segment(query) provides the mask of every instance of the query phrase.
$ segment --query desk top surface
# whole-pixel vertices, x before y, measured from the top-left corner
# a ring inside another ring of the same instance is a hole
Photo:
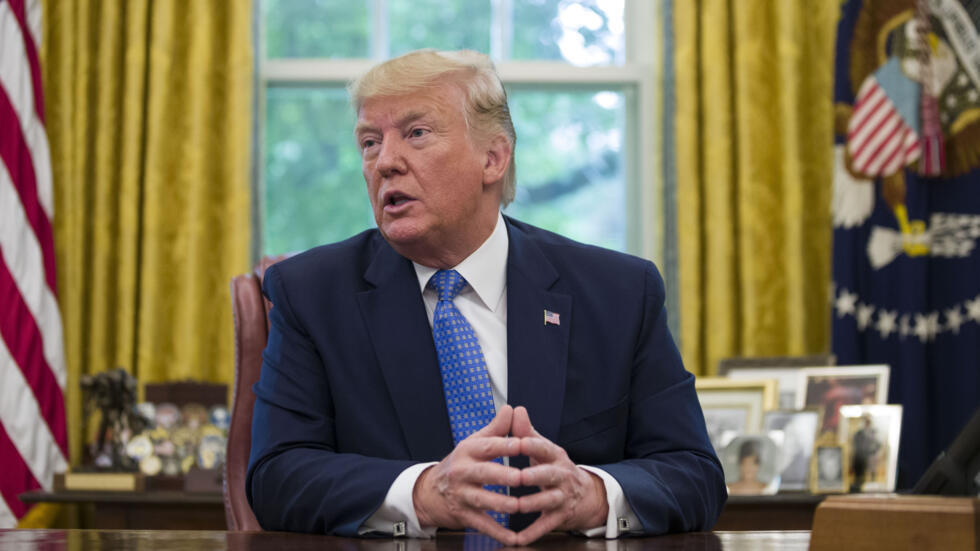
[[[0,549],[68,549],[72,551],[148,549],[160,550],[181,549],[237,549],[281,551],[285,549],[301,551],[340,548],[352,551],[429,551],[458,549],[492,551],[499,548],[493,540],[479,534],[441,533],[433,540],[397,539],[360,539],[313,535],[270,532],[173,531],[130,530],[0,530]],[[806,531],[783,532],[728,532],[679,534],[657,537],[611,540],[593,539],[555,534],[546,536],[533,545],[534,550],[553,549],[591,551],[671,551],[690,550],[707,551],[722,550],[726,551],[776,549],[791,551],[808,549],[810,533]]]

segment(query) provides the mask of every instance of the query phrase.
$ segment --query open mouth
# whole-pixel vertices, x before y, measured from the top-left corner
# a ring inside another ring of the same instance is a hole
[[[413,200],[413,198],[404,194],[397,192],[393,192],[386,195],[385,201],[385,205],[395,207],[399,206],[409,201]]]

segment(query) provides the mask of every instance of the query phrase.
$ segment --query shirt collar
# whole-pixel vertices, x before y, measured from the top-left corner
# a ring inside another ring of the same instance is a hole
[[[492,233],[480,247],[458,265],[453,268],[463,276],[489,310],[495,311],[506,285],[506,266],[509,249],[509,236],[501,213],[498,212],[497,222]],[[428,280],[439,270],[413,262],[421,291],[425,292]]]

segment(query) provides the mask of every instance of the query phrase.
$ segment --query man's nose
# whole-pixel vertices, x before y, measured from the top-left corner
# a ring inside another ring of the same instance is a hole
[[[377,160],[377,169],[383,177],[389,177],[395,174],[402,174],[406,169],[405,160],[403,154],[403,143],[397,138],[393,137],[382,140]]]

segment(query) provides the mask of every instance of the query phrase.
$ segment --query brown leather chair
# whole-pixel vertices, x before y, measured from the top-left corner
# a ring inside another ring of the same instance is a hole
[[[271,304],[262,294],[261,287],[265,269],[287,256],[263,257],[252,272],[237,276],[231,282],[231,293],[235,340],[235,375],[230,424],[228,435],[223,489],[226,520],[228,530],[262,530],[246,498],[245,483],[250,451],[252,414],[255,397],[251,386],[258,380],[262,363],[262,355],[268,336],[268,314]]]

